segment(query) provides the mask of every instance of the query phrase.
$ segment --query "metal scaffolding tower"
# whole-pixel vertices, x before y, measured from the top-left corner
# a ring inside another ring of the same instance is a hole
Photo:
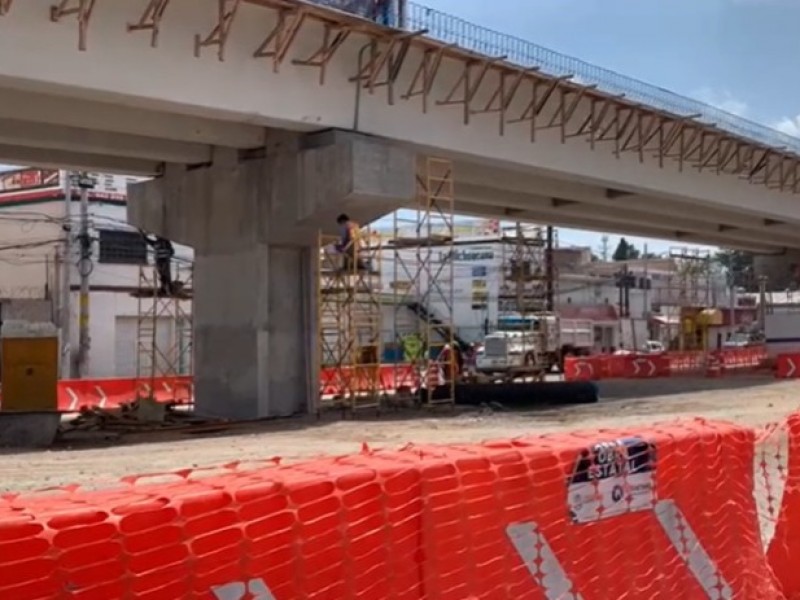
[[[521,316],[544,312],[551,308],[548,299],[551,286],[548,282],[547,243],[545,228],[538,226],[525,226],[519,222],[512,228],[503,230],[501,236],[501,245],[502,275],[498,300],[500,314],[516,314]]]
[[[528,333],[519,337],[522,347],[522,365],[507,374],[512,378],[525,375],[543,376],[548,365],[542,352],[546,345],[547,328],[553,319],[543,318],[553,315],[557,281],[554,262],[555,228],[518,223],[511,227],[503,229],[500,236],[501,248],[501,273],[498,300],[498,318],[504,320],[504,327],[518,326]]]
[[[393,336],[395,344],[402,352],[402,362],[396,363],[394,387],[398,390],[415,388],[419,380],[426,393],[422,396],[428,405],[453,405],[455,401],[455,384],[457,369],[455,351],[457,339],[453,325],[454,295],[454,213],[455,195],[452,163],[448,160],[428,157],[419,162],[417,177],[417,205],[410,219],[404,219],[396,212],[394,220],[394,236],[390,243],[393,254],[393,301],[394,311]],[[416,316],[409,320],[409,310]]]
[[[680,247],[670,249],[669,255],[675,263],[675,269],[669,285],[671,296],[671,304],[686,307],[708,307],[713,304],[712,257],[710,250],[699,248]]]
[[[336,248],[341,239],[320,233],[317,296],[318,320],[318,364],[320,368],[320,401],[317,409],[330,406],[352,411],[370,408],[380,409],[384,388],[381,379],[381,337],[382,315],[380,296],[381,290],[381,250],[380,237],[367,226],[360,229],[360,235],[354,240],[353,249],[342,252]]]
[[[137,327],[136,378],[149,386],[149,395],[154,392],[156,378],[173,378],[192,374],[193,370],[192,282],[193,274],[192,267],[176,268],[175,287],[172,294],[168,295],[160,291],[156,267],[149,266],[140,266],[138,290],[133,294],[138,298]]]

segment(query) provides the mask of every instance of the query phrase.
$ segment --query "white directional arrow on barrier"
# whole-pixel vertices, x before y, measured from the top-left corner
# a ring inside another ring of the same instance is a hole
[[[573,589],[573,585],[536,523],[530,522],[519,524],[511,524],[506,528],[506,532],[512,544],[521,558],[532,577],[543,591],[547,600],[583,600],[582,596]]]
[[[793,359],[791,358],[786,358],[788,364],[789,364],[790,368],[787,372],[786,377],[789,378],[793,377],[797,369],[796,365]]]
[[[577,361],[576,364],[576,371],[579,376],[582,372],[585,367],[587,372],[589,377],[594,377],[594,371],[593,366],[591,363],[584,361]]]
[[[705,592],[708,600],[730,600],[733,596],[732,589],[711,559],[675,502],[671,500],[662,500],[656,503],[653,511],[671,544]],[[547,600],[583,600],[581,594],[575,589],[569,577],[536,523],[530,522],[519,524],[511,524],[506,529],[507,535],[535,582],[543,590]]]
[[[253,579],[247,582],[234,582],[227,584],[213,587],[212,592],[217,600],[244,600],[249,595],[249,600],[277,600],[263,579]]]
[[[641,368],[640,368],[643,363],[649,365],[649,372],[647,373],[647,377],[653,377],[656,371],[656,365],[652,360],[644,358],[638,358],[633,361],[634,371],[634,375],[637,376],[639,375]]]

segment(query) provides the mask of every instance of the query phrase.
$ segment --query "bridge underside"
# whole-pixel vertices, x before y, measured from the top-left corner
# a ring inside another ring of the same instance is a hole
[[[143,176],[159,176],[167,164],[186,164],[201,168],[211,163],[215,148],[237,149],[240,161],[261,157],[269,136],[281,135],[278,130],[216,119],[186,115],[0,88],[0,161],[15,164],[99,170]],[[457,206],[459,213],[542,223],[602,231],[737,248],[762,253],[782,252],[786,248],[800,247],[800,219],[780,221],[759,216],[756,207],[750,212],[713,208],[666,196],[644,195],[573,180],[561,180],[511,166],[452,155],[455,159]],[[418,153],[430,151],[419,147]]]

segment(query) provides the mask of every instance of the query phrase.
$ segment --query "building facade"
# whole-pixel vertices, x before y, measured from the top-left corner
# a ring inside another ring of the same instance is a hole
[[[677,249],[664,257],[622,261],[599,261],[588,248],[556,247],[553,253],[553,291],[555,311],[564,319],[592,320],[596,352],[622,348],[631,349],[641,348],[647,340],[654,339],[671,345],[679,336],[681,308],[727,306],[730,297],[723,276],[713,268],[709,255],[701,255],[692,250]],[[508,275],[510,262],[514,257],[514,245],[499,229],[478,225],[471,231],[460,232],[453,242],[438,247],[385,250],[381,262],[383,293],[395,299],[387,304],[401,304],[411,296],[403,291],[412,286],[424,292],[432,287],[436,290],[429,294],[431,310],[435,317],[452,323],[458,335],[466,341],[477,342],[487,333],[496,329],[499,316],[508,308],[509,288]],[[383,320],[386,339],[397,339],[395,329],[408,326],[408,316],[400,306],[392,316],[387,308]],[[433,263],[420,270],[420,264]]]
[[[69,207],[66,202],[67,172],[48,169],[28,168],[0,173],[0,305],[19,305],[22,300],[45,302],[62,335],[61,377],[76,377],[80,331],[80,284],[83,273],[89,281],[88,312],[88,331],[89,347],[82,373],[91,378],[135,376],[141,359],[141,345],[137,337],[148,300],[136,297],[141,287],[152,285],[152,257],[141,234],[126,223],[126,186],[137,179],[98,173],[89,174],[95,188],[88,190],[88,246],[82,250],[81,235],[80,189],[72,185]],[[168,315],[160,316],[156,333],[159,345],[169,346],[186,336],[181,325]],[[176,245],[176,264],[184,266],[184,272],[191,266],[192,251]]]

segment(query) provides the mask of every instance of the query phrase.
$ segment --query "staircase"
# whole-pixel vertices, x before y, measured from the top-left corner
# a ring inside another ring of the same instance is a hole
[[[444,340],[450,338],[450,328],[446,327],[444,323],[423,305],[418,302],[411,302],[406,305],[410,309],[424,321],[430,325],[440,334]],[[453,340],[462,352],[467,350],[471,345],[454,331],[453,329]]]

